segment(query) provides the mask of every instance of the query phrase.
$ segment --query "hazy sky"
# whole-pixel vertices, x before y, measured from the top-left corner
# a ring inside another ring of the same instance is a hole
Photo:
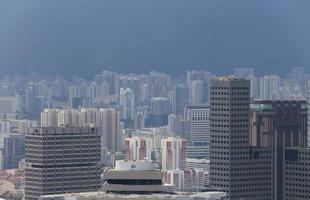
[[[16,0],[2,0],[0,4],[0,71],[22,73],[31,69],[41,72],[68,75],[73,74],[92,75],[102,70],[112,70],[120,72],[144,72],[150,70],[156,70],[169,73],[182,73],[187,69],[204,69],[217,73],[230,73],[232,67],[255,67],[258,73],[283,73],[290,67],[298,65],[304,66],[310,72],[310,0],[304,0],[134,0],[28,0],[24,1]]]

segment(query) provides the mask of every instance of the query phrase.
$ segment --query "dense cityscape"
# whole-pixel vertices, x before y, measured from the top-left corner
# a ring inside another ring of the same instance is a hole
[[[145,199],[234,200],[310,200],[310,97],[310,71],[301,67],[293,67],[283,76],[273,74],[257,75],[254,68],[235,68],[225,76],[213,74],[211,70],[190,70],[180,76],[176,76],[154,71],[144,74],[124,74],[104,70],[89,80],[78,76],[66,77],[40,74],[32,71],[25,75],[0,75],[0,165],[1,169],[0,184],[0,194],[3,199],[48,200],[52,199],[67,200],[100,200]]]

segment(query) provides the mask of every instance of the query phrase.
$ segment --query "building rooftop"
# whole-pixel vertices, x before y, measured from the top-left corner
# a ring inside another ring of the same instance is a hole
[[[226,197],[226,193],[222,192],[212,191],[208,192],[196,193],[184,193],[186,192],[181,193],[181,192],[173,194],[149,194],[145,195],[141,194],[126,194],[128,195],[110,193],[100,192],[77,193],[68,194],[50,195],[46,195],[39,198],[39,200],[48,200],[52,199],[65,200],[70,200],[74,199],[77,200],[81,199],[85,200],[114,199],[118,200],[125,199],[136,199],[134,200],[141,199],[153,199],[151,200],[158,199],[185,199],[185,198],[189,200],[193,199],[193,200],[197,199],[204,200],[219,200],[224,197]]]
[[[114,170],[125,171],[149,171],[154,170],[154,168],[151,162],[146,160],[129,161],[127,160],[119,160],[117,161],[116,161]]]

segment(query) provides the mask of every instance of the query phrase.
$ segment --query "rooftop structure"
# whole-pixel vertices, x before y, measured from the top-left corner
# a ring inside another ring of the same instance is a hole
[[[109,169],[105,171],[103,176],[104,182],[102,190],[106,192],[126,194],[141,194],[164,193],[170,193],[174,191],[174,187],[169,185],[164,185],[162,182],[163,173],[159,170],[155,170],[150,162],[145,160],[135,161],[128,161],[116,161],[115,169]]]

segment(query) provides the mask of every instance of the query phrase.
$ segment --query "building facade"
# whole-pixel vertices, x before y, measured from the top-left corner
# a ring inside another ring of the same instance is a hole
[[[272,160],[273,182],[272,186],[274,193],[273,197],[277,200],[281,200],[285,199],[284,193],[285,167],[285,149],[288,147],[302,147],[306,146],[307,140],[307,106],[306,101],[263,101],[259,100],[251,105],[251,121],[250,142],[252,147],[264,147],[270,149],[272,153]]]
[[[185,169],[186,163],[186,155],[187,141],[184,139],[180,138],[168,137],[167,139],[163,139],[161,142],[161,148],[162,152],[161,161],[162,169],[165,170],[181,170]]]
[[[210,104],[211,108],[210,113],[211,126],[210,159],[210,178],[211,188],[216,188],[228,193],[228,198],[231,200],[247,199],[252,200],[272,199],[272,191],[271,184],[272,180],[271,161],[271,152],[267,149],[254,149],[250,147],[249,142],[250,108],[250,81],[242,79],[229,77],[219,77],[211,81],[210,92]]]
[[[153,141],[152,140],[151,138],[143,137],[133,137],[131,138],[126,138],[125,143],[126,155],[126,159],[129,160],[152,160]]]
[[[98,164],[100,161],[100,137],[95,128],[73,128],[50,127],[46,128],[32,128],[26,136],[26,158],[25,181],[25,200],[37,200],[42,195],[79,192],[97,191],[100,186],[100,167]]]

